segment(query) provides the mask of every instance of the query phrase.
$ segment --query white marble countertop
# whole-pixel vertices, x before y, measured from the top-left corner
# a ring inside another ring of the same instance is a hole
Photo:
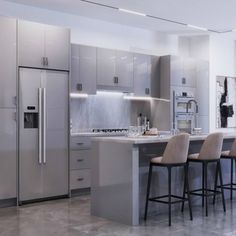
[[[130,137],[125,136],[111,137],[96,137],[92,138],[93,141],[97,141],[114,142],[124,143],[137,144],[157,143],[159,143],[168,142],[171,137],[170,135],[168,136],[148,136]],[[190,141],[196,141],[205,140],[205,139],[207,136],[207,134],[203,134],[201,135],[191,135],[190,137]],[[224,135],[224,139],[229,139],[236,138],[236,133],[225,133]]]
[[[97,132],[98,133],[94,132],[79,132],[77,133],[71,133],[71,137],[77,137],[81,136],[90,137],[115,137],[113,136],[118,137],[118,136],[121,137],[123,136],[124,137],[126,136],[118,133],[105,133],[99,132],[101,133]]]

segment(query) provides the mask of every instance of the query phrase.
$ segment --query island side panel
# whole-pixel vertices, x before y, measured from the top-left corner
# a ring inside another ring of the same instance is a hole
[[[91,214],[97,216],[102,217],[130,225],[139,225],[139,149],[134,144],[94,140],[92,143],[92,161],[91,166],[92,170],[91,189]]]

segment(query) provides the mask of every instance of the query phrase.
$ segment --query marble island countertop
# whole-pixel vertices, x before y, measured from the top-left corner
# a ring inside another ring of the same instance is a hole
[[[124,136],[108,137],[96,137],[92,138],[92,140],[97,141],[114,142],[123,143],[138,144],[155,143],[159,143],[168,142],[171,137],[171,135],[155,136],[145,136],[141,135],[143,136],[131,137]],[[196,141],[205,140],[208,134],[201,134],[197,135],[190,135],[190,141]],[[236,133],[225,133],[224,135],[224,139],[231,139],[236,138]]]

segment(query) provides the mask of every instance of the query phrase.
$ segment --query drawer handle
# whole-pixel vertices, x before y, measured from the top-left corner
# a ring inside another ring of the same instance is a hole
[[[81,143],[75,143],[80,146],[85,144],[83,143],[79,142]]]
[[[83,181],[85,179],[83,178],[78,178],[77,181]]]
[[[81,162],[85,160],[83,159],[77,159],[77,162]]]

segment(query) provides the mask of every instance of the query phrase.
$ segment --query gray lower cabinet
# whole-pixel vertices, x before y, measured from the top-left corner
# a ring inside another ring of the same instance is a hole
[[[89,137],[78,136],[76,137],[72,137],[71,140],[70,162],[70,189],[73,190],[86,188],[90,188],[91,184],[90,162],[91,154],[91,138]]]
[[[17,161],[16,157],[17,153],[16,148],[16,109],[0,109],[0,200],[4,199],[17,198],[17,183],[16,179],[17,179],[16,175],[17,171]]]
[[[16,108],[16,19],[0,17],[0,73],[0,108]]]
[[[77,93],[96,94],[96,48],[94,47],[72,44],[71,47],[71,92],[73,93]]]

